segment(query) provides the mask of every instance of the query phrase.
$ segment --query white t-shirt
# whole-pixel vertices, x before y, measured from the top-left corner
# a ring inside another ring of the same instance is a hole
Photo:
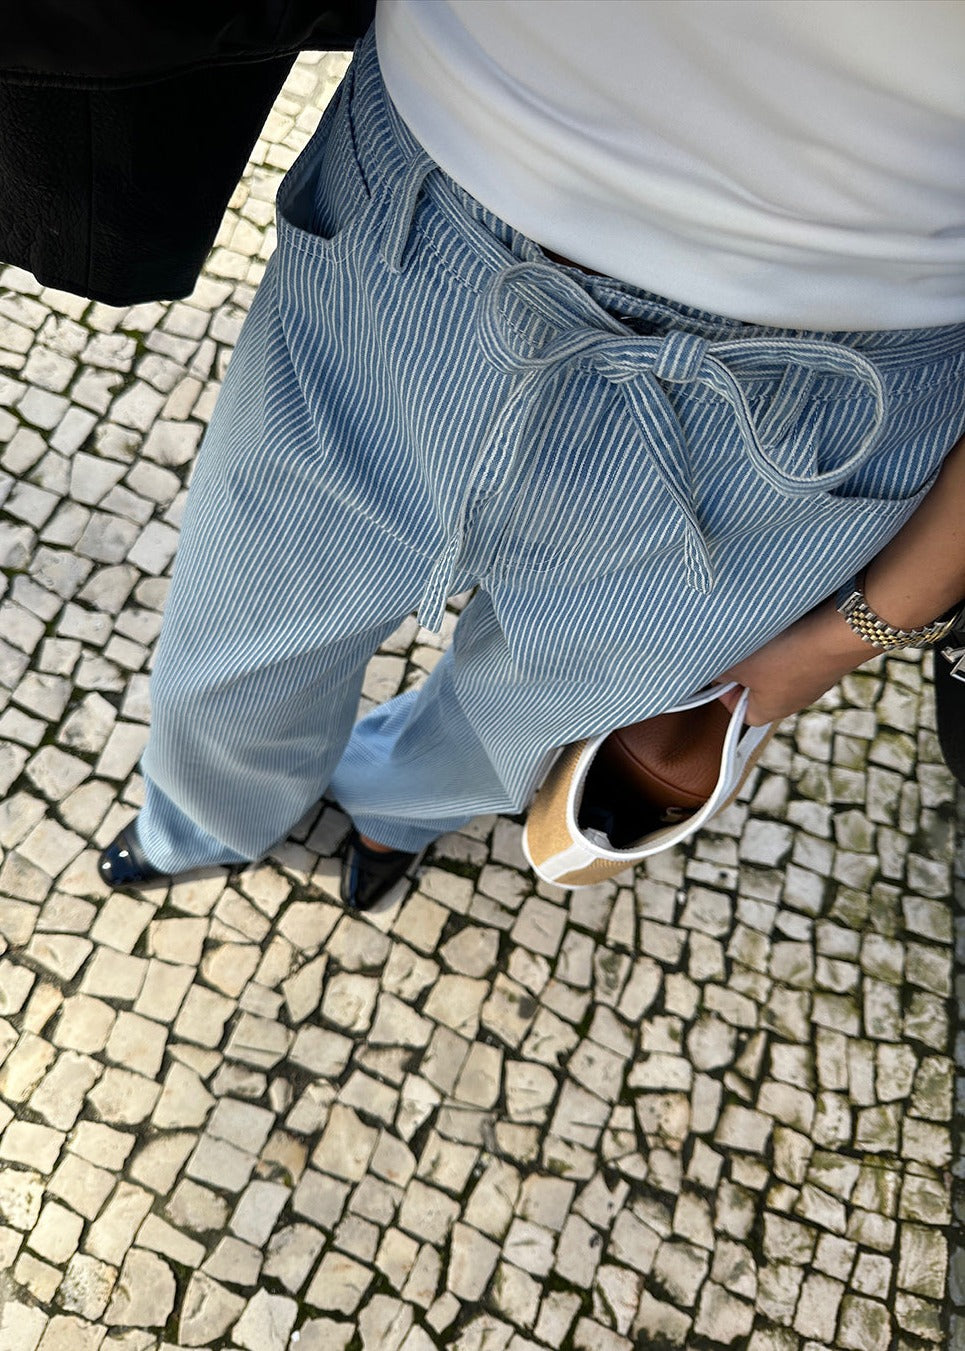
[[[403,119],[441,167],[493,212],[556,253],[664,296],[751,322],[830,330],[916,327],[965,322],[965,2],[959,0],[480,0],[378,0],[377,44],[387,88]]]

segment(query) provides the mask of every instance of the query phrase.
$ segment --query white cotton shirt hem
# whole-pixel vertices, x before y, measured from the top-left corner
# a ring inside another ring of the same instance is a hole
[[[446,172],[495,214],[557,254],[660,295],[748,322],[825,331],[927,327],[965,321],[965,82],[961,77],[965,6],[941,0],[922,6],[876,0],[815,0],[802,4],[756,0],[564,0],[380,0],[376,18],[379,56],[388,92],[407,126]]]

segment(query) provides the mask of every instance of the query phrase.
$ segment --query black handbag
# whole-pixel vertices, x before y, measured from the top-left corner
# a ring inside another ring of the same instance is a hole
[[[965,787],[965,626],[952,631],[935,649],[934,661],[937,731],[943,756],[951,771],[961,784]]]

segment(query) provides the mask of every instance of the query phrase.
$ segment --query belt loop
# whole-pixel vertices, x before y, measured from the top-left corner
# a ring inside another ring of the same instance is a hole
[[[768,405],[758,420],[757,427],[758,436],[762,445],[769,448],[774,446],[788,434],[794,420],[798,416],[813,388],[817,378],[816,372],[811,367],[789,364],[785,369],[779,384]]]
[[[390,272],[401,273],[404,267],[404,256],[419,196],[426,179],[435,168],[435,163],[426,151],[420,151],[409,163],[391,187],[390,209],[382,241],[381,256]]]

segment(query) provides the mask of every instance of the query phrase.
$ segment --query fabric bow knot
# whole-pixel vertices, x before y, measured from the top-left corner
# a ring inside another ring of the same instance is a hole
[[[479,340],[489,360],[500,369],[521,377],[504,405],[495,433],[510,437],[518,455],[527,442],[527,432],[553,387],[546,375],[574,363],[588,367],[619,391],[642,445],[682,520],[687,581],[700,594],[711,590],[715,579],[711,551],[694,504],[685,434],[664,386],[699,382],[728,403],[737,422],[747,456],[757,473],[773,488],[791,498],[838,488],[866,462],[878,443],[887,412],[886,392],[874,364],[851,348],[824,339],[762,336],[712,341],[678,328],[664,334],[637,335],[600,306],[572,275],[542,262],[523,262],[496,274],[482,296],[478,319]],[[822,373],[860,382],[871,394],[874,412],[855,450],[830,470],[795,472],[782,466],[773,454],[816,377]],[[756,422],[739,378],[778,377],[777,389],[765,414]],[[537,347],[524,335],[533,332],[533,317],[553,334]]]

